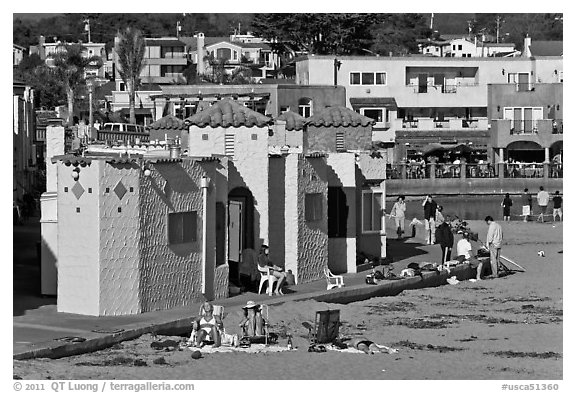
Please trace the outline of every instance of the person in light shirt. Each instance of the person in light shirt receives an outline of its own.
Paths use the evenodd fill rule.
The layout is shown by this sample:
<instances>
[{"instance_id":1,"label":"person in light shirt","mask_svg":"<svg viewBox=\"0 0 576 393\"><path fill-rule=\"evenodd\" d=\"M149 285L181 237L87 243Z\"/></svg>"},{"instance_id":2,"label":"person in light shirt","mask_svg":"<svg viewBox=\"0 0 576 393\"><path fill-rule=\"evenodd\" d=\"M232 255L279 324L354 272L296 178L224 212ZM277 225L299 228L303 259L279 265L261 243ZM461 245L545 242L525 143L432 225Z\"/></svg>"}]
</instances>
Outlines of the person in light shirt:
<instances>
[{"instance_id":1,"label":"person in light shirt","mask_svg":"<svg viewBox=\"0 0 576 393\"><path fill-rule=\"evenodd\" d=\"M487 236L486 245L490 253L490 260L492 272L491 276L488 278L498 278L498 271L500 254L502 243L503 236L502 227L497 223L494 220L491 216L487 216L485 219L486 224L489 225Z\"/></svg>"},{"instance_id":2,"label":"person in light shirt","mask_svg":"<svg viewBox=\"0 0 576 393\"><path fill-rule=\"evenodd\" d=\"M457 260L461 263L465 262L470 264L471 268L476 269L476 279L481 280L482 273L483 263L481 262L472 255L472 246L469 240L470 236L468 232L464 232L462 235L462 239L458 241L457 246Z\"/></svg>"},{"instance_id":3,"label":"person in light shirt","mask_svg":"<svg viewBox=\"0 0 576 393\"><path fill-rule=\"evenodd\" d=\"M540 213L537 219L537 223L541 219L543 223L544 221L544 214L546 213L547 207L550 197L548 192L544 190L544 186L540 186L540 190L537 195L537 201L540 209Z\"/></svg>"}]
</instances>

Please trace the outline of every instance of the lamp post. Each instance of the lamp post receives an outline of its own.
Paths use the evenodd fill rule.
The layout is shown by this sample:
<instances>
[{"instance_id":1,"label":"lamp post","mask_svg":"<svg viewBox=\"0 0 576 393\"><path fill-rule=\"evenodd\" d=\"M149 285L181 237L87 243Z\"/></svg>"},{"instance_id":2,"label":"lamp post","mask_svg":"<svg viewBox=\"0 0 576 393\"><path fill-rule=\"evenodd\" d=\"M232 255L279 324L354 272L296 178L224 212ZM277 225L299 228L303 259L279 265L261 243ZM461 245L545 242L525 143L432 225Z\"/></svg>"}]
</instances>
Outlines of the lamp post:
<instances>
[{"instance_id":1,"label":"lamp post","mask_svg":"<svg viewBox=\"0 0 576 393\"><path fill-rule=\"evenodd\" d=\"M89 98L89 124L90 130L92 130L93 124L93 98L94 82L95 82L93 77L88 77L86 80L86 84L88 88Z\"/></svg>"},{"instance_id":2,"label":"lamp post","mask_svg":"<svg viewBox=\"0 0 576 393\"><path fill-rule=\"evenodd\" d=\"M342 63L336 57L334 60L334 86L337 86L337 71L339 70Z\"/></svg>"}]
</instances>

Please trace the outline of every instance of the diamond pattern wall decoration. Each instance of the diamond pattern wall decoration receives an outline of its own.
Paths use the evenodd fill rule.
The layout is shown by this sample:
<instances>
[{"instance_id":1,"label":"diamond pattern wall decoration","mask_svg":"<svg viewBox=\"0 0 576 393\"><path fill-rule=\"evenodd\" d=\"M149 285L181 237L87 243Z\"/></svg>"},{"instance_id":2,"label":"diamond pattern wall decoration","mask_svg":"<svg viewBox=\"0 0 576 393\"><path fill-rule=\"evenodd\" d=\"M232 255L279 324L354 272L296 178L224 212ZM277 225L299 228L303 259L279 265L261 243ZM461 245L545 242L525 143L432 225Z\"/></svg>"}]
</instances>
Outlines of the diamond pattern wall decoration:
<instances>
[{"instance_id":1,"label":"diamond pattern wall decoration","mask_svg":"<svg viewBox=\"0 0 576 393\"><path fill-rule=\"evenodd\" d=\"M78 200L80 198L85 191L85 190L81 185L79 182L76 182L74 186L72 188L72 192Z\"/></svg>"},{"instance_id":2,"label":"diamond pattern wall decoration","mask_svg":"<svg viewBox=\"0 0 576 393\"><path fill-rule=\"evenodd\" d=\"M120 180L117 185L115 187L113 191L114 191L120 200L121 200L128 190L126 188Z\"/></svg>"}]
</instances>

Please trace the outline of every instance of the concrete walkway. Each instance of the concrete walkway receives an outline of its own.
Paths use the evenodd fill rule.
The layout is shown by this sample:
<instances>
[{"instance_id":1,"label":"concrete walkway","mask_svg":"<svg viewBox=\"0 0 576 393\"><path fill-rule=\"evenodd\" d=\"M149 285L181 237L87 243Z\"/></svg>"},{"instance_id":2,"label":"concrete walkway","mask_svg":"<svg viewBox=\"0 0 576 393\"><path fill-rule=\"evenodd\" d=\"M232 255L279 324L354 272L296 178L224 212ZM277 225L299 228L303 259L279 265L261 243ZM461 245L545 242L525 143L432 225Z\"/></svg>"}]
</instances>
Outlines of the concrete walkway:
<instances>
[{"instance_id":1,"label":"concrete walkway","mask_svg":"<svg viewBox=\"0 0 576 393\"><path fill-rule=\"evenodd\" d=\"M22 227L14 227L14 284L13 355L14 359L26 359L40 357L56 358L89 352L105 348L122 341L132 339L149 332L177 334L189 331L192 318L197 315L201 301L190 306L163 311L157 311L128 316L91 317L57 312L55 298L42 298L22 282L30 282L30 272L34 270L34 264L38 264L36 260L26 260L35 255L20 254L21 241L35 239L33 222ZM260 295L250 292L214 302L225 306L227 310L239 308L249 300L271 305L278 304L288 301L299 301L313 299L318 301L344 304L380 296L393 296L404 290L443 285L448 277L446 272L440 273L430 272L418 277L381 282L377 285L369 285L364 282L367 271L344 275L345 287L328 291L324 280L289 287L285 296L274 296ZM436 262L440 261L440 247L436 245L423 245L420 236L402 241L388 240L388 251L394 258L394 271L397 275L408 263L425 261ZM466 266L459 266L450 272L461 280L474 277L475 273ZM85 339L80 342L71 342L75 338ZM38 282L35 277L31 282ZM34 230L39 231L39 226Z\"/></svg>"}]
</instances>

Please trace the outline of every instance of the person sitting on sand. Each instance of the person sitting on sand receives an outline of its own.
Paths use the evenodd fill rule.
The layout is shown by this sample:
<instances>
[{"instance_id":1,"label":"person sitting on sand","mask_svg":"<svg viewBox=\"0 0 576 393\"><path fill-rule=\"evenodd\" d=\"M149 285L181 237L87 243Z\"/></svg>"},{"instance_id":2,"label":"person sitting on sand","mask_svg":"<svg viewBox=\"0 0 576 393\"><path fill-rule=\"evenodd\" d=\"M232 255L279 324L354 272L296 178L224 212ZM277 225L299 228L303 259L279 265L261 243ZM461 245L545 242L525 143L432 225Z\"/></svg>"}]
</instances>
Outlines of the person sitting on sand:
<instances>
[{"instance_id":1,"label":"person sitting on sand","mask_svg":"<svg viewBox=\"0 0 576 393\"><path fill-rule=\"evenodd\" d=\"M462 232L462 239L458 241L457 246L457 260L461 263L465 262L470 264L471 267L476 269L476 279L481 280L483 264L479 260L472 256L472 248L471 244L469 240L470 236L468 232Z\"/></svg>"},{"instance_id":2,"label":"person sitting on sand","mask_svg":"<svg viewBox=\"0 0 576 393\"><path fill-rule=\"evenodd\" d=\"M205 338L209 337L214 343L213 347L219 347L221 344L220 330L223 329L223 324L220 317L213 315L213 305L209 302L205 302L200 310L202 315L193 322L193 329L196 333L196 342L192 343L197 347L203 347Z\"/></svg>"},{"instance_id":3,"label":"person sitting on sand","mask_svg":"<svg viewBox=\"0 0 576 393\"><path fill-rule=\"evenodd\" d=\"M368 339L364 337L360 337L358 338L353 338L349 340L347 344L348 346L364 352L368 354L383 353L387 353L392 354L397 352L397 350L388 347L383 345L379 345Z\"/></svg>"},{"instance_id":4,"label":"person sitting on sand","mask_svg":"<svg viewBox=\"0 0 576 393\"><path fill-rule=\"evenodd\" d=\"M257 304L253 301L248 301L246 305L243 307L244 317L239 325L242 329L242 336L245 337L263 336L265 334L264 330L265 326L265 322L262 316L261 311L261 306Z\"/></svg>"}]
</instances>

